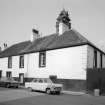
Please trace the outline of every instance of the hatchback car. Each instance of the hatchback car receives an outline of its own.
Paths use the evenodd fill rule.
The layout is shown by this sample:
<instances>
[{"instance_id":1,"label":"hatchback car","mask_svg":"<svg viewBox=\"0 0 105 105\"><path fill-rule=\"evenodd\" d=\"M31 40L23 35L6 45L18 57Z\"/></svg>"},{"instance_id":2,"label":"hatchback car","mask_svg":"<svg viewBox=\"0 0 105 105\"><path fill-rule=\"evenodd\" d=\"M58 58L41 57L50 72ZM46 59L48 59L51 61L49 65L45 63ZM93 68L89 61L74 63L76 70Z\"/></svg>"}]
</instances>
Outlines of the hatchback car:
<instances>
[{"instance_id":1,"label":"hatchback car","mask_svg":"<svg viewBox=\"0 0 105 105\"><path fill-rule=\"evenodd\" d=\"M3 77L0 79L0 86L3 86L9 88L9 87L13 87L18 88L20 84L18 81L14 80L14 78L10 77L11 78Z\"/></svg>"},{"instance_id":2,"label":"hatchback car","mask_svg":"<svg viewBox=\"0 0 105 105\"><path fill-rule=\"evenodd\" d=\"M25 87L29 89L29 91L35 90L39 91L43 91L47 93L48 94L54 93L59 94L61 93L63 86L62 84L57 84L53 83L51 79L47 78L36 78L38 79L34 79L30 82L26 82L25 85Z\"/></svg>"}]
</instances>

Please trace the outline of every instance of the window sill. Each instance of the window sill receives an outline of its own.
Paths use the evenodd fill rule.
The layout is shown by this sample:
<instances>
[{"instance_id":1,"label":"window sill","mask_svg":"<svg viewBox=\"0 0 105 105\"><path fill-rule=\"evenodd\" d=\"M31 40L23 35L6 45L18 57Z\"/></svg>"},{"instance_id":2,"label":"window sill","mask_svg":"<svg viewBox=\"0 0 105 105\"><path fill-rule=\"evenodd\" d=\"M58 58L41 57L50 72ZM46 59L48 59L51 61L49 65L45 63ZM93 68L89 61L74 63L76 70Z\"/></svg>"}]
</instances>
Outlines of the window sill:
<instances>
[{"instance_id":1,"label":"window sill","mask_svg":"<svg viewBox=\"0 0 105 105\"><path fill-rule=\"evenodd\" d=\"M18 67L21 68L25 68L23 67Z\"/></svg>"},{"instance_id":2,"label":"window sill","mask_svg":"<svg viewBox=\"0 0 105 105\"><path fill-rule=\"evenodd\" d=\"M47 66L39 66L39 68L43 68Z\"/></svg>"}]
</instances>

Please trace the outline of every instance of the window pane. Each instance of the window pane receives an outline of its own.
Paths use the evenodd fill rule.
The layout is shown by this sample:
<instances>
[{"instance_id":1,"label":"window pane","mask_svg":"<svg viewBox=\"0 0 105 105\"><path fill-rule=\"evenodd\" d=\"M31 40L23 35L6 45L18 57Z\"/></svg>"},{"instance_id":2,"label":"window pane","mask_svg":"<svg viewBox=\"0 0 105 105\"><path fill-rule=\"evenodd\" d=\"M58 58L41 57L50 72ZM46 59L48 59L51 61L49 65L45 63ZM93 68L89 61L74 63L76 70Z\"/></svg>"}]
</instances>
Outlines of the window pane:
<instances>
[{"instance_id":1,"label":"window pane","mask_svg":"<svg viewBox=\"0 0 105 105\"><path fill-rule=\"evenodd\" d=\"M43 83L43 79L42 81L40 78L39 83Z\"/></svg>"},{"instance_id":2,"label":"window pane","mask_svg":"<svg viewBox=\"0 0 105 105\"><path fill-rule=\"evenodd\" d=\"M102 68L103 67L102 62L103 62L102 53L100 55L100 68Z\"/></svg>"},{"instance_id":3,"label":"window pane","mask_svg":"<svg viewBox=\"0 0 105 105\"><path fill-rule=\"evenodd\" d=\"M47 83L47 79L44 79L44 82Z\"/></svg>"},{"instance_id":4,"label":"window pane","mask_svg":"<svg viewBox=\"0 0 105 105\"><path fill-rule=\"evenodd\" d=\"M94 67L97 68L97 51L95 49L94 54Z\"/></svg>"},{"instance_id":5,"label":"window pane","mask_svg":"<svg viewBox=\"0 0 105 105\"><path fill-rule=\"evenodd\" d=\"M19 65L20 63L20 68L24 68L24 56L20 56L20 62Z\"/></svg>"},{"instance_id":6,"label":"window pane","mask_svg":"<svg viewBox=\"0 0 105 105\"><path fill-rule=\"evenodd\" d=\"M8 68L12 68L12 57L8 57Z\"/></svg>"},{"instance_id":7,"label":"window pane","mask_svg":"<svg viewBox=\"0 0 105 105\"><path fill-rule=\"evenodd\" d=\"M34 79L33 82L37 82L37 79Z\"/></svg>"},{"instance_id":8,"label":"window pane","mask_svg":"<svg viewBox=\"0 0 105 105\"><path fill-rule=\"evenodd\" d=\"M39 55L39 67L45 67L46 65L46 52L40 52Z\"/></svg>"}]
</instances>

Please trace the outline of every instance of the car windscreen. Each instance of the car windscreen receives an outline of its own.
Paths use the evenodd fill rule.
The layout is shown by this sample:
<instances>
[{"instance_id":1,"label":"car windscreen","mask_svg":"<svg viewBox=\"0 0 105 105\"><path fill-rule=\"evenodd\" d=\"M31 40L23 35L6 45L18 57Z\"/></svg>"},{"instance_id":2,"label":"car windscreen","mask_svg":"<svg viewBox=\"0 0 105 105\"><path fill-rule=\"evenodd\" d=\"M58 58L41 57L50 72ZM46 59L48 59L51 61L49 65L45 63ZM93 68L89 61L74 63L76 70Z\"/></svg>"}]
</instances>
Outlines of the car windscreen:
<instances>
[{"instance_id":1,"label":"car windscreen","mask_svg":"<svg viewBox=\"0 0 105 105\"><path fill-rule=\"evenodd\" d=\"M16 80L13 78L8 78L8 80L14 82Z\"/></svg>"},{"instance_id":2,"label":"car windscreen","mask_svg":"<svg viewBox=\"0 0 105 105\"><path fill-rule=\"evenodd\" d=\"M44 82L47 83L54 83L50 80L52 79L44 79Z\"/></svg>"},{"instance_id":3,"label":"car windscreen","mask_svg":"<svg viewBox=\"0 0 105 105\"><path fill-rule=\"evenodd\" d=\"M53 82L51 83L58 83L58 80L56 79L49 79Z\"/></svg>"}]
</instances>

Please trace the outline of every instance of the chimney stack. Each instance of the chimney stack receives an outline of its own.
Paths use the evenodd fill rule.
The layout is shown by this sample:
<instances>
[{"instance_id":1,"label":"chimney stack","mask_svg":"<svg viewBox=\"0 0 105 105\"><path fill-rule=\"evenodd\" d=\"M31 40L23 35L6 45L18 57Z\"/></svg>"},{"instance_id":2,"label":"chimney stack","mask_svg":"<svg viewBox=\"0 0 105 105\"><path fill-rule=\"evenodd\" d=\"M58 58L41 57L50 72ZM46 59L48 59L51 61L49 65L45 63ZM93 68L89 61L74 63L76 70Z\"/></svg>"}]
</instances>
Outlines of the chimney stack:
<instances>
[{"instance_id":1,"label":"chimney stack","mask_svg":"<svg viewBox=\"0 0 105 105\"><path fill-rule=\"evenodd\" d=\"M71 21L69 17L68 11L64 11L66 10L64 8L59 15L57 19L56 26L56 33L59 35L63 34L64 32L70 30L71 29L71 25L70 21Z\"/></svg>"},{"instance_id":2,"label":"chimney stack","mask_svg":"<svg viewBox=\"0 0 105 105\"><path fill-rule=\"evenodd\" d=\"M0 51L1 53L2 49L0 46Z\"/></svg>"},{"instance_id":3,"label":"chimney stack","mask_svg":"<svg viewBox=\"0 0 105 105\"><path fill-rule=\"evenodd\" d=\"M39 31L33 28L32 30L32 34L30 39L31 41L32 42L40 37L39 32Z\"/></svg>"},{"instance_id":4,"label":"chimney stack","mask_svg":"<svg viewBox=\"0 0 105 105\"><path fill-rule=\"evenodd\" d=\"M3 46L4 51L7 47L7 44L5 42L3 45Z\"/></svg>"}]
</instances>

